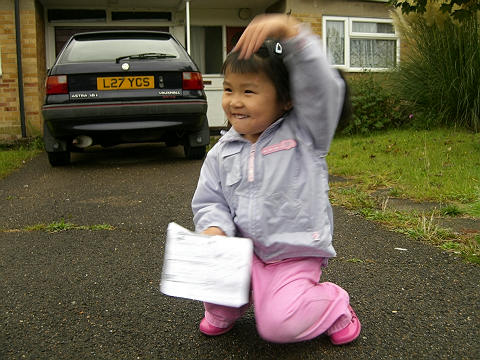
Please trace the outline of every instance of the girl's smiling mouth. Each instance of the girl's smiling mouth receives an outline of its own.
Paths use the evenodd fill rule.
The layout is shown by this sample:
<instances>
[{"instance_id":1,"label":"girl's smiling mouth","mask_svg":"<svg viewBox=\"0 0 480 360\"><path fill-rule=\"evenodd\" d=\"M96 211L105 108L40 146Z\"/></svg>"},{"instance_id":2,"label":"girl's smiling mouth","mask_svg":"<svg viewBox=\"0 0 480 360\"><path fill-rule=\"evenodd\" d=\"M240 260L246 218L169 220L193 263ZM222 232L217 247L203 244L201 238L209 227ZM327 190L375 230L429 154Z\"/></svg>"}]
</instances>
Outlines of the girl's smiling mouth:
<instances>
[{"instance_id":1,"label":"girl's smiling mouth","mask_svg":"<svg viewBox=\"0 0 480 360\"><path fill-rule=\"evenodd\" d=\"M248 115L235 113L232 113L232 116L237 119L244 119L248 117Z\"/></svg>"}]
</instances>

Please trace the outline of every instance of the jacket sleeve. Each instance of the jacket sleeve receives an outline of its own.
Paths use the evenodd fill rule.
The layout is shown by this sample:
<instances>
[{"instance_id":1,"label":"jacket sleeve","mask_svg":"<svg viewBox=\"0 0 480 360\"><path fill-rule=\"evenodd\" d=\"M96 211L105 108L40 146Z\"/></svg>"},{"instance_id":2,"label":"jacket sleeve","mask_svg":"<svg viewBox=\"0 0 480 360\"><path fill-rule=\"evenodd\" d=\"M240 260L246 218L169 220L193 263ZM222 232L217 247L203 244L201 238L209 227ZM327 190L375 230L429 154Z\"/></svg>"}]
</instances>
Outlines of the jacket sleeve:
<instances>
[{"instance_id":1,"label":"jacket sleeve","mask_svg":"<svg viewBox=\"0 0 480 360\"><path fill-rule=\"evenodd\" d=\"M195 231L201 232L212 226L221 228L225 232L227 236L235 236L235 228L228 204L223 193L221 185L218 158L218 145L209 151L202 167L197 187L192 200L192 208L194 216Z\"/></svg>"},{"instance_id":2,"label":"jacket sleeve","mask_svg":"<svg viewBox=\"0 0 480 360\"><path fill-rule=\"evenodd\" d=\"M295 37L288 40L284 43L285 49L284 61L289 71L290 81L290 88L293 104L293 120L298 122L298 126L311 141L314 148L319 151L321 156L326 156L340 116L344 100L345 86L344 82L337 72L330 66L322 49L320 38L314 34L305 26L301 26L299 34Z\"/></svg>"}]
</instances>

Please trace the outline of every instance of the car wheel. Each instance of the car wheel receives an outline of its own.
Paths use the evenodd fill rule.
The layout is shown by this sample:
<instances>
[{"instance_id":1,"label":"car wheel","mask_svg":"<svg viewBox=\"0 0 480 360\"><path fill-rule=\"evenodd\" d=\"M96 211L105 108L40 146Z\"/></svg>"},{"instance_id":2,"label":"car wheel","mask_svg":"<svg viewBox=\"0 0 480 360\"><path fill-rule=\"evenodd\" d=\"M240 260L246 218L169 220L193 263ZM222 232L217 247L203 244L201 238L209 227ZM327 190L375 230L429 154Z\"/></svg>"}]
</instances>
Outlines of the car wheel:
<instances>
[{"instance_id":1,"label":"car wheel","mask_svg":"<svg viewBox=\"0 0 480 360\"><path fill-rule=\"evenodd\" d=\"M68 151L61 151L59 152L47 152L49 162L51 166L61 166L68 165L70 162L70 152Z\"/></svg>"},{"instance_id":2,"label":"car wheel","mask_svg":"<svg viewBox=\"0 0 480 360\"><path fill-rule=\"evenodd\" d=\"M184 145L184 149L185 155L187 159L196 160L200 160L204 158L206 154L206 146L191 147L189 144L185 144L187 145Z\"/></svg>"}]
</instances>

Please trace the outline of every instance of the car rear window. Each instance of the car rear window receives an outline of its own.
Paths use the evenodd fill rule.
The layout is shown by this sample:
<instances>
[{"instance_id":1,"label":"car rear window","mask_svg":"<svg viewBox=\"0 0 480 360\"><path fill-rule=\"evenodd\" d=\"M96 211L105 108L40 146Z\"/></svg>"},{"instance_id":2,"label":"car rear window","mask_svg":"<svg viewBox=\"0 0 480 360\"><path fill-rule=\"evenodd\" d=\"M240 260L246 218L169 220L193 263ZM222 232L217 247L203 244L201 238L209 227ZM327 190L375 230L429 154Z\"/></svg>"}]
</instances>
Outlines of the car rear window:
<instances>
[{"instance_id":1,"label":"car rear window","mask_svg":"<svg viewBox=\"0 0 480 360\"><path fill-rule=\"evenodd\" d=\"M59 60L60 63L96 62L113 61L120 57L149 53L167 54L166 59L179 58L184 56L179 48L179 46L172 38L157 39L149 38L147 39L143 38L87 39L78 38L72 41L67 47Z\"/></svg>"}]
</instances>

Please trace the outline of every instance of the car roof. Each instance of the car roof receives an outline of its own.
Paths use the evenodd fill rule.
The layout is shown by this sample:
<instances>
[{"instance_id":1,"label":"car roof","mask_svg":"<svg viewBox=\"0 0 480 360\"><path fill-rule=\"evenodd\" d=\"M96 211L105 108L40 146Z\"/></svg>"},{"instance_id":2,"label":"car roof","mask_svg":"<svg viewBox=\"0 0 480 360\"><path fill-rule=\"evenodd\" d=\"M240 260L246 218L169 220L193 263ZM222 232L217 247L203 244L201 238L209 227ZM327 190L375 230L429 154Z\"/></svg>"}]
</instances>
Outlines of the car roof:
<instances>
[{"instance_id":1,"label":"car roof","mask_svg":"<svg viewBox=\"0 0 480 360\"><path fill-rule=\"evenodd\" d=\"M100 31L96 31L86 32L77 33L72 36L72 39L79 39L83 40L92 39L118 38L131 37L158 37L173 38L172 34L163 31L143 30L104 30Z\"/></svg>"}]
</instances>

